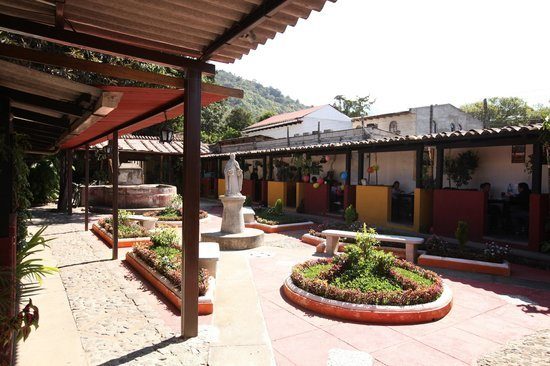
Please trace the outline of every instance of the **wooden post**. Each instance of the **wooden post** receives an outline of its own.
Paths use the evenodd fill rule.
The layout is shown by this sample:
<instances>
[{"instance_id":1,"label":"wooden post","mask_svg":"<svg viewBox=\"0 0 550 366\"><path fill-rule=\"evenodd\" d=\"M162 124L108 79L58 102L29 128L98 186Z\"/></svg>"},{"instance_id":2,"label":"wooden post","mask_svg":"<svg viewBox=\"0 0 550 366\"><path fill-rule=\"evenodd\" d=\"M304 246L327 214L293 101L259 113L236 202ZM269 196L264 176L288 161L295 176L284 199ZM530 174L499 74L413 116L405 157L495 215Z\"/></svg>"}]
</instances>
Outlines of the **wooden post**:
<instances>
[{"instance_id":1,"label":"wooden post","mask_svg":"<svg viewBox=\"0 0 550 366\"><path fill-rule=\"evenodd\" d=\"M85 152L84 161L85 165L84 170L85 170L84 185L85 185L84 190L84 207L85 227L85 231L88 231L89 227L89 146L87 143L85 147Z\"/></svg>"},{"instance_id":2,"label":"wooden post","mask_svg":"<svg viewBox=\"0 0 550 366\"><path fill-rule=\"evenodd\" d=\"M289 127L288 125L286 129L287 141L287 146L290 146L290 136Z\"/></svg>"},{"instance_id":3,"label":"wooden post","mask_svg":"<svg viewBox=\"0 0 550 366\"><path fill-rule=\"evenodd\" d=\"M168 184L173 184L173 176L172 161L172 157L170 154L168 157Z\"/></svg>"},{"instance_id":4,"label":"wooden post","mask_svg":"<svg viewBox=\"0 0 550 366\"><path fill-rule=\"evenodd\" d=\"M364 177L364 151L359 150L358 153L358 185L361 185L361 181Z\"/></svg>"},{"instance_id":5,"label":"wooden post","mask_svg":"<svg viewBox=\"0 0 550 366\"><path fill-rule=\"evenodd\" d=\"M112 182L112 205L113 227L113 236L112 259L114 260L118 259L118 175L119 171L118 150L118 131L114 131L112 135L112 163L113 167Z\"/></svg>"},{"instance_id":6,"label":"wooden post","mask_svg":"<svg viewBox=\"0 0 550 366\"><path fill-rule=\"evenodd\" d=\"M221 178L222 176L222 160L221 158L217 158L217 165L216 178Z\"/></svg>"},{"instance_id":7,"label":"wooden post","mask_svg":"<svg viewBox=\"0 0 550 366\"><path fill-rule=\"evenodd\" d=\"M352 156L351 151L347 151L346 153L345 168L346 173L347 171L347 176L344 183L347 186L349 186L351 181L351 162Z\"/></svg>"},{"instance_id":8,"label":"wooden post","mask_svg":"<svg viewBox=\"0 0 550 366\"><path fill-rule=\"evenodd\" d=\"M162 155L160 155L160 180L159 178L160 183L163 183L163 175L164 165L164 156Z\"/></svg>"},{"instance_id":9,"label":"wooden post","mask_svg":"<svg viewBox=\"0 0 550 366\"><path fill-rule=\"evenodd\" d=\"M272 154L269 158L269 163L268 176L268 180L274 180L273 177L273 156Z\"/></svg>"},{"instance_id":10,"label":"wooden post","mask_svg":"<svg viewBox=\"0 0 550 366\"><path fill-rule=\"evenodd\" d=\"M537 141L533 145L532 173L532 193L539 194L541 193L542 189L541 190L542 184L542 147L541 143Z\"/></svg>"},{"instance_id":11,"label":"wooden post","mask_svg":"<svg viewBox=\"0 0 550 366\"><path fill-rule=\"evenodd\" d=\"M2 310L0 315L11 319L15 316L17 309L16 294L14 290L15 274L16 263L17 223L16 207L14 205L14 193L13 181L14 177L13 154L14 137L13 124L11 113L11 102L9 98L5 96L0 96L0 132L4 135L1 143L7 147L7 155L0 162L0 173L2 178L0 180L0 266L6 270L6 279L10 285L10 290L6 291L8 298L8 306ZM12 336L7 345L0 344L0 359L6 360L9 365L13 360L13 337Z\"/></svg>"},{"instance_id":12,"label":"wooden post","mask_svg":"<svg viewBox=\"0 0 550 366\"><path fill-rule=\"evenodd\" d=\"M182 297L181 318L181 333L184 338L194 337L198 335L198 270L199 230L200 184L200 175L196 173L200 168L200 140L201 98L201 72L194 69L188 69L186 73L184 101L184 155L183 188L185 197L183 201L182 246Z\"/></svg>"},{"instance_id":13,"label":"wooden post","mask_svg":"<svg viewBox=\"0 0 550 366\"><path fill-rule=\"evenodd\" d=\"M444 164L444 148L440 146L436 146L436 167L435 188L438 189L442 189L443 187Z\"/></svg>"},{"instance_id":14,"label":"wooden post","mask_svg":"<svg viewBox=\"0 0 550 366\"><path fill-rule=\"evenodd\" d=\"M423 163L424 147L420 146L416 148L416 188L423 188Z\"/></svg>"},{"instance_id":15,"label":"wooden post","mask_svg":"<svg viewBox=\"0 0 550 366\"><path fill-rule=\"evenodd\" d=\"M262 180L267 180L267 155L264 155L262 159L262 171L263 177L262 175Z\"/></svg>"},{"instance_id":16,"label":"wooden post","mask_svg":"<svg viewBox=\"0 0 550 366\"><path fill-rule=\"evenodd\" d=\"M72 170L73 160L73 149L66 149L66 181L67 203L67 214L72 216L72 208L73 184L72 186L73 180L73 174Z\"/></svg>"}]
</instances>

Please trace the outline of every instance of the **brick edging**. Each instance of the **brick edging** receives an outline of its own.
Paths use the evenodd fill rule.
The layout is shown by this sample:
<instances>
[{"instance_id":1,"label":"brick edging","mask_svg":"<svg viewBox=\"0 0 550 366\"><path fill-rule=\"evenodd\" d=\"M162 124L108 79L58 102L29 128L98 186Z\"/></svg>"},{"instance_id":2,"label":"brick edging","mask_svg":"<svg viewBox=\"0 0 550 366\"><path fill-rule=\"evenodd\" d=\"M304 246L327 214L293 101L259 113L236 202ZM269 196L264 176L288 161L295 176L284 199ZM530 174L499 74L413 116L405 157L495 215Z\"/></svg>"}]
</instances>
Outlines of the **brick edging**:
<instances>
[{"instance_id":1,"label":"brick edging","mask_svg":"<svg viewBox=\"0 0 550 366\"><path fill-rule=\"evenodd\" d=\"M468 272L472 272L504 276L510 276L511 271L509 262L505 261L502 264L473 260L448 257L443 257L423 254L418 257L418 265L442 268Z\"/></svg>"}]
</instances>

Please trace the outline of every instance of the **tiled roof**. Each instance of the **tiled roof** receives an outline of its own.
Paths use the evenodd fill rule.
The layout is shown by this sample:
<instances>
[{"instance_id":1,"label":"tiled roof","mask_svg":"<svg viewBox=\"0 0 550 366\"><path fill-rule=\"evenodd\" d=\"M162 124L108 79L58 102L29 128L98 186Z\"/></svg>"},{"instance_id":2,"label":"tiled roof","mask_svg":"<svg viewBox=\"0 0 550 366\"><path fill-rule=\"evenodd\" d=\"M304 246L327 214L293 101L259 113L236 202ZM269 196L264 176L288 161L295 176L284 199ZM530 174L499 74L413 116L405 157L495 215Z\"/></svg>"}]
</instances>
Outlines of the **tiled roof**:
<instances>
[{"instance_id":1,"label":"tiled roof","mask_svg":"<svg viewBox=\"0 0 550 366\"><path fill-rule=\"evenodd\" d=\"M327 105L321 105L297 111L285 113L273 116L247 127L244 131L247 132L254 130L278 126L283 126L287 124L292 123L299 122L300 119L326 106Z\"/></svg>"},{"instance_id":2,"label":"tiled roof","mask_svg":"<svg viewBox=\"0 0 550 366\"><path fill-rule=\"evenodd\" d=\"M351 141L286 147L258 150L253 150L236 152L237 155L257 155L275 153L283 153L302 152L327 149L331 148L340 149L351 148L356 149L364 147L421 143L453 142L468 139L482 138L517 137L529 133L534 133L536 134L542 130L542 123L533 124L518 126L508 126L500 128L495 128L477 129L435 133L422 135L408 135L356 141ZM222 153L218 154L206 154L202 157L221 157L228 156L230 153Z\"/></svg>"},{"instance_id":3,"label":"tiled roof","mask_svg":"<svg viewBox=\"0 0 550 366\"><path fill-rule=\"evenodd\" d=\"M118 143L120 152L152 153L153 154L182 155L183 153L183 139L176 135L171 143L160 143L158 136L123 135L119 138ZM201 143L201 154L210 154L210 149L207 144ZM100 149L107 145L108 141L106 141L93 146L92 148Z\"/></svg>"}]
</instances>

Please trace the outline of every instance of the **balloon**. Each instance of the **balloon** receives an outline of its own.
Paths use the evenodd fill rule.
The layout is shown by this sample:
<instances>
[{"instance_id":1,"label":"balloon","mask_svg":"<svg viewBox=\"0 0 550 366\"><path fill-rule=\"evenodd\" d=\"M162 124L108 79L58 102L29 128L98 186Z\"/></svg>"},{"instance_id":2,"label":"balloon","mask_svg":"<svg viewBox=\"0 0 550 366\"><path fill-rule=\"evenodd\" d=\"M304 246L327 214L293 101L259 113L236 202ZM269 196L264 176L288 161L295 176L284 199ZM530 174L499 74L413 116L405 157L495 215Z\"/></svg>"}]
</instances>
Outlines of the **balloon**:
<instances>
[{"instance_id":1,"label":"balloon","mask_svg":"<svg viewBox=\"0 0 550 366\"><path fill-rule=\"evenodd\" d=\"M315 189L319 188L319 183L314 183L313 186Z\"/></svg>"},{"instance_id":2,"label":"balloon","mask_svg":"<svg viewBox=\"0 0 550 366\"><path fill-rule=\"evenodd\" d=\"M326 155L328 156L325 156L325 159L328 161L330 161L330 156Z\"/></svg>"},{"instance_id":3,"label":"balloon","mask_svg":"<svg viewBox=\"0 0 550 366\"><path fill-rule=\"evenodd\" d=\"M342 171L344 172L341 172L340 176L342 180L346 180L348 177L348 173L346 171Z\"/></svg>"},{"instance_id":4,"label":"balloon","mask_svg":"<svg viewBox=\"0 0 550 366\"><path fill-rule=\"evenodd\" d=\"M373 168L373 169L375 172L379 170L379 166L378 165L374 165Z\"/></svg>"},{"instance_id":5,"label":"balloon","mask_svg":"<svg viewBox=\"0 0 550 366\"><path fill-rule=\"evenodd\" d=\"M324 181L323 178L318 178L317 181L318 184L323 184Z\"/></svg>"},{"instance_id":6,"label":"balloon","mask_svg":"<svg viewBox=\"0 0 550 366\"><path fill-rule=\"evenodd\" d=\"M374 169L372 166L368 168L367 171L370 175L371 174L374 173Z\"/></svg>"},{"instance_id":7,"label":"balloon","mask_svg":"<svg viewBox=\"0 0 550 366\"><path fill-rule=\"evenodd\" d=\"M343 190L345 189L345 185L343 184L339 187Z\"/></svg>"}]
</instances>

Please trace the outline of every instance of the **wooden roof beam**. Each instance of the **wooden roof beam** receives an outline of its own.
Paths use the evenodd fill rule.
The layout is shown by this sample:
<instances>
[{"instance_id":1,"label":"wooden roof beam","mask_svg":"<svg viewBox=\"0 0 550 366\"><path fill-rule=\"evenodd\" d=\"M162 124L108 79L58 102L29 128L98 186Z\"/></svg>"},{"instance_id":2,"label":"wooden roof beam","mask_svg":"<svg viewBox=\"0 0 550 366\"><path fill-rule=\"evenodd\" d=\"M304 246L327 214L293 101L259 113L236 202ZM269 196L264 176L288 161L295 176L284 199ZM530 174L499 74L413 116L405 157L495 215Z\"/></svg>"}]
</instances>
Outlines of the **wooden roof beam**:
<instances>
[{"instance_id":1,"label":"wooden roof beam","mask_svg":"<svg viewBox=\"0 0 550 366\"><path fill-rule=\"evenodd\" d=\"M238 22L215 40L204 50L202 56L198 59L204 61L209 60L218 49L229 43L234 39L251 30L272 15L285 6L289 4L290 0L265 0L265 1L245 17L245 18Z\"/></svg>"},{"instance_id":2,"label":"wooden roof beam","mask_svg":"<svg viewBox=\"0 0 550 366\"><path fill-rule=\"evenodd\" d=\"M81 117L85 112L83 108L75 104L61 101L37 95L13 89L0 86L0 94L9 95L11 99L17 102L31 105L55 111L72 116Z\"/></svg>"},{"instance_id":3,"label":"wooden roof beam","mask_svg":"<svg viewBox=\"0 0 550 366\"><path fill-rule=\"evenodd\" d=\"M12 108L11 110L14 117L19 119L28 121L33 123L65 129L69 128L69 123L68 119L64 118L57 118L34 112L22 109L16 108Z\"/></svg>"},{"instance_id":4,"label":"wooden roof beam","mask_svg":"<svg viewBox=\"0 0 550 366\"><path fill-rule=\"evenodd\" d=\"M96 62L74 58L66 55L48 53L44 52L12 45L0 44L0 56L43 64L80 70L100 74L111 77L167 86L182 89L184 88L184 79L155 73L146 71L137 70L122 66ZM230 88L212 84L203 83L203 91L212 93L229 97L243 98L243 91L238 89Z\"/></svg>"},{"instance_id":5,"label":"wooden roof beam","mask_svg":"<svg viewBox=\"0 0 550 366\"><path fill-rule=\"evenodd\" d=\"M5 31L46 40L65 45L89 50L126 58L131 58L139 61L150 62L160 65L176 68L181 70L185 70L189 68L198 70L207 74L215 75L215 66L206 62L192 59L172 54L168 54L137 46L122 43L108 39L98 37L87 34L78 33L68 30L60 29L4 14L0 14L0 29Z\"/></svg>"}]
</instances>

